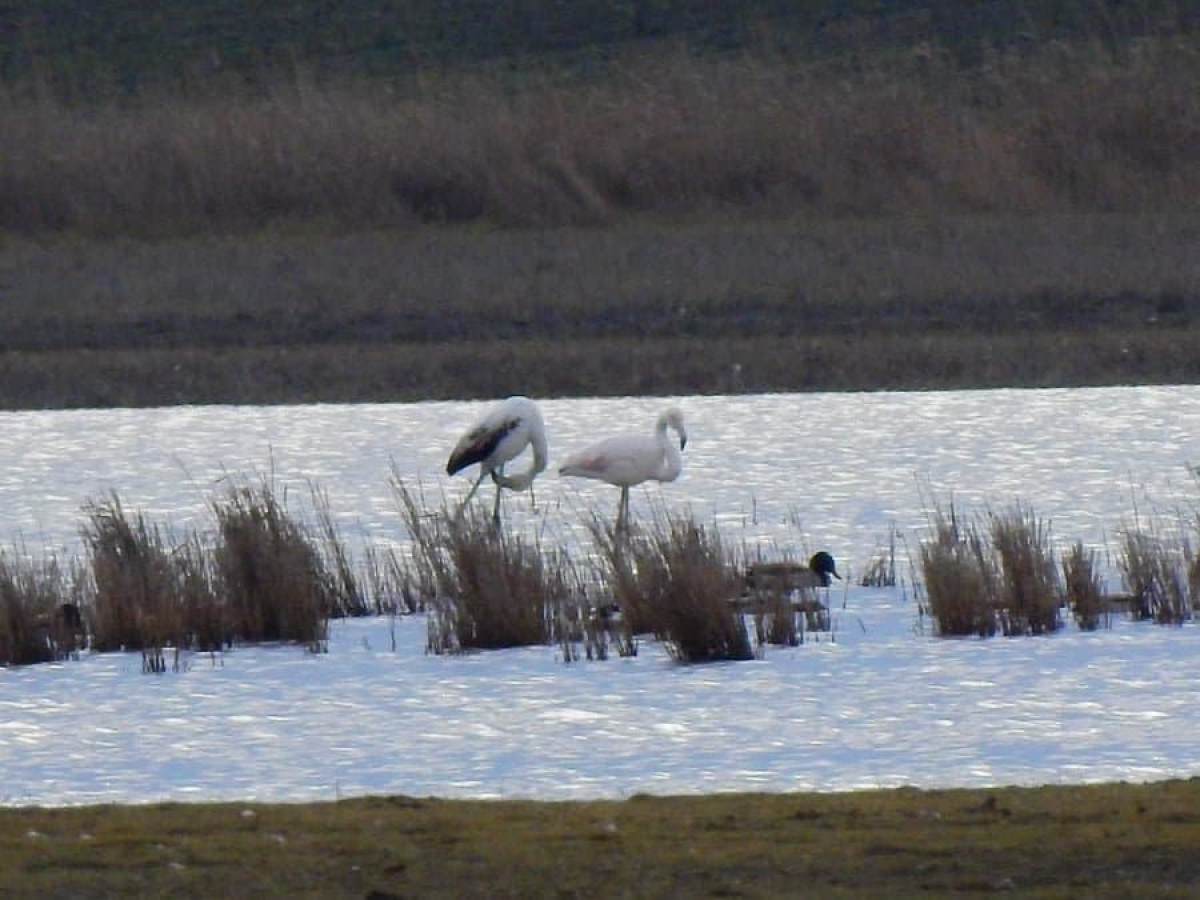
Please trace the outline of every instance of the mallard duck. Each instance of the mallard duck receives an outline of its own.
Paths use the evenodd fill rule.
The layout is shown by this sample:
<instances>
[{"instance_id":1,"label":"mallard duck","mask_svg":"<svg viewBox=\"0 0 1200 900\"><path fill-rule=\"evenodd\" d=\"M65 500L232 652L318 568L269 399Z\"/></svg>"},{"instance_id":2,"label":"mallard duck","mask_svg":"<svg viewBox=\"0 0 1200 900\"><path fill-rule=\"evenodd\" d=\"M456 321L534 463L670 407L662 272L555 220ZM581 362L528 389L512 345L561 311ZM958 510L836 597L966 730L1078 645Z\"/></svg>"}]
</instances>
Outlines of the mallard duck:
<instances>
[{"instance_id":1,"label":"mallard duck","mask_svg":"<svg viewBox=\"0 0 1200 900\"><path fill-rule=\"evenodd\" d=\"M832 578L841 579L834 559L828 551L817 551L810 559L807 565L788 561L782 562L758 562L747 567L746 578L747 587L752 590L762 590L773 589L787 591L830 586Z\"/></svg>"}]
</instances>

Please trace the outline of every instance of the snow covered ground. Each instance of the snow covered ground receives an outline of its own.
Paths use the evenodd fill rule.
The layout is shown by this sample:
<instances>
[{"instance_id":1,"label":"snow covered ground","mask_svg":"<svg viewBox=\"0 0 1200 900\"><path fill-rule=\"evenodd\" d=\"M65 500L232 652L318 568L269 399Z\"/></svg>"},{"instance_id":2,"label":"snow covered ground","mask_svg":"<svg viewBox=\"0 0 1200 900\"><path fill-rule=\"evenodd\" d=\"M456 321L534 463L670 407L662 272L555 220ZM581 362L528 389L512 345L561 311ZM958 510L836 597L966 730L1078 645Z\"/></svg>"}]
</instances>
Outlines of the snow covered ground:
<instances>
[{"instance_id":1,"label":"snow covered ground","mask_svg":"<svg viewBox=\"0 0 1200 900\"><path fill-rule=\"evenodd\" d=\"M1109 630L1020 639L944 640L917 633L914 605L894 591L854 588L836 599L835 633L795 648L769 648L755 661L687 667L672 663L654 642L643 643L636 658L564 664L556 648L542 647L452 657L425 655L425 619L404 617L393 624L386 618L335 623L328 654L314 655L294 647L258 647L186 658L184 671L143 676L138 655L91 655L80 661L0 672L0 802L10 805L217 799L295 801L384 793L465 797L611 798L640 793L688 793L734 790L842 790L881 786L969 786L1137 780L1200 774L1199 628L1118 622Z\"/></svg>"},{"instance_id":2,"label":"snow covered ground","mask_svg":"<svg viewBox=\"0 0 1200 900\"><path fill-rule=\"evenodd\" d=\"M0 670L0 802L7 805L226 799L303 801L375 793L477 797L581 798L733 790L844 790L872 786L965 786L1200 776L1200 626L1162 627L1119 620L1095 633L1067 629L1047 638L945 640L931 637L908 587L834 589L834 631L793 649L767 648L756 661L691 667L676 665L651 641L635 658L565 664L554 646L447 657L426 655L423 617L335 622L327 655L291 647L241 647L219 657L185 656L182 671L144 676L139 656L98 654L62 664ZM844 571L860 572L893 527L913 547L927 528L928 491L966 511L1022 500L1051 520L1055 538L1112 551L1112 533L1135 516L1173 521L1200 498L1187 466L1200 460L1200 386L1090 390L674 398L688 417L690 439L680 482L634 493L634 515L654 501L689 508L741 545L799 554L819 546L832 550ZM11 413L0 416L0 493L6 537L34 552L75 552L81 504L115 490L126 507L178 526L203 527L208 501L232 478L272 471L277 484L304 496L311 481L328 492L335 515L352 542L405 543L388 478L393 469L436 501L461 497L470 482L441 474L447 450L484 404L423 404L408 406L228 408ZM506 499L511 524L566 543L587 540L579 519L586 511L615 509L616 490L547 476L538 481L538 504ZM665 399L546 401L552 463L594 435L649 426Z\"/></svg>"}]
</instances>

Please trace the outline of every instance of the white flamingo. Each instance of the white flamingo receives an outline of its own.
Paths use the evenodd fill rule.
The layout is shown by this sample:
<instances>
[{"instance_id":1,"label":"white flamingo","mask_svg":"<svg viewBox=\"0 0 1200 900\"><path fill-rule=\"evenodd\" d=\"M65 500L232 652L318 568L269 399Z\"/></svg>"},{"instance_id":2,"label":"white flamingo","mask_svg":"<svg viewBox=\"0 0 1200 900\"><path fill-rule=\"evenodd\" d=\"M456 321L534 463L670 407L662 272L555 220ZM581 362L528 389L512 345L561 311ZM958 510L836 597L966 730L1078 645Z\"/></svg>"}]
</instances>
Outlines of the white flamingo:
<instances>
[{"instance_id":1,"label":"white flamingo","mask_svg":"<svg viewBox=\"0 0 1200 900\"><path fill-rule=\"evenodd\" d=\"M617 519L617 530L628 527L629 488L649 480L672 482L680 475L682 467L681 451L686 447L687 437L682 414L678 408L670 407L658 417L653 434L637 435L629 434L610 437L570 456L559 470L560 475L600 480L619 487L621 491ZM679 437L678 448L667 434L667 428L673 429Z\"/></svg>"},{"instance_id":2,"label":"white flamingo","mask_svg":"<svg viewBox=\"0 0 1200 900\"><path fill-rule=\"evenodd\" d=\"M476 463L480 464L480 474L457 512L461 514L484 479L490 475L497 487L492 519L498 524L500 520L500 498L502 488L516 491L531 490L535 477L546 468L548 455L547 443L542 415L534 401L522 396L513 396L497 404L458 441L447 462L446 473L452 475ZM526 471L513 475L504 475L504 465L519 456L527 446L532 448L532 462Z\"/></svg>"}]
</instances>

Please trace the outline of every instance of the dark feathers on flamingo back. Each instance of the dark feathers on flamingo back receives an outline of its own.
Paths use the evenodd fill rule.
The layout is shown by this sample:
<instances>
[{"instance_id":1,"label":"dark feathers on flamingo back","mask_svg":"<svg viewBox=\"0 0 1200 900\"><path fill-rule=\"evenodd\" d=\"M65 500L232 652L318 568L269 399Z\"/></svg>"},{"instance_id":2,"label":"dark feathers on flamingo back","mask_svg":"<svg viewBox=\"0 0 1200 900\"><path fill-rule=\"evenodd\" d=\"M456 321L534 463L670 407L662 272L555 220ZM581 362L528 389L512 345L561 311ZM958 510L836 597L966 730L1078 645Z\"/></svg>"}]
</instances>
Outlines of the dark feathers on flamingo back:
<instances>
[{"instance_id":1,"label":"dark feathers on flamingo back","mask_svg":"<svg viewBox=\"0 0 1200 900\"><path fill-rule=\"evenodd\" d=\"M499 427L492 429L477 427L466 436L465 446L460 444L449 458L446 469L448 475L452 476L472 465L483 462L493 455L503 439L515 429L521 422L514 418L502 423Z\"/></svg>"},{"instance_id":2,"label":"dark feathers on flamingo back","mask_svg":"<svg viewBox=\"0 0 1200 900\"><path fill-rule=\"evenodd\" d=\"M521 491L532 488L535 477L547 467L548 450L543 419L537 404L524 396L513 396L495 405L460 439L451 452L446 467L447 474L451 476L476 463L480 468L479 475L459 508L460 515L484 480L489 476L497 488L493 508L493 519L499 524L501 490ZM527 448L532 451L532 460L526 470L512 474L505 474L504 466L521 455Z\"/></svg>"}]
</instances>

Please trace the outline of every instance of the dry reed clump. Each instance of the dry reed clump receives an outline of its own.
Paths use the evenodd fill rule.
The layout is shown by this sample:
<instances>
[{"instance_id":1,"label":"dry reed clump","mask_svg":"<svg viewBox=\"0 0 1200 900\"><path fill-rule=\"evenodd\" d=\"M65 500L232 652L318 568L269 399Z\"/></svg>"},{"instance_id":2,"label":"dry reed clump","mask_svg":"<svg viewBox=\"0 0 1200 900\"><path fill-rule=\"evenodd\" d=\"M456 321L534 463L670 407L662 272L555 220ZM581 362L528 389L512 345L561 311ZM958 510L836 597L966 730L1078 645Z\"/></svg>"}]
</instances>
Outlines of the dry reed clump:
<instances>
[{"instance_id":1,"label":"dry reed clump","mask_svg":"<svg viewBox=\"0 0 1200 900\"><path fill-rule=\"evenodd\" d=\"M625 543L613 524L607 524L599 515L593 514L586 521L586 527L600 551L599 556L591 559L586 570L575 567L577 586L574 600L559 607L556 633L565 660L579 659L580 653L588 660L603 661L614 655L624 658L637 656L638 636L650 632L642 612L644 607L636 587L636 563L629 564L629 554L638 548L621 548Z\"/></svg>"},{"instance_id":2,"label":"dry reed clump","mask_svg":"<svg viewBox=\"0 0 1200 900\"><path fill-rule=\"evenodd\" d=\"M211 505L218 525L218 541L213 554L218 595L223 599L231 629L239 639L251 641L296 641L317 650L325 646L328 617L338 609L342 599L336 579L329 573L319 548L303 527L285 508L268 483L257 488L237 487Z\"/></svg>"},{"instance_id":3,"label":"dry reed clump","mask_svg":"<svg viewBox=\"0 0 1200 900\"><path fill-rule=\"evenodd\" d=\"M960 526L955 508L952 504L947 512L938 507L933 516L934 537L920 545L920 561L929 613L937 627L937 634L944 636L994 636L998 627L995 609L995 588L998 578L993 561L985 549L984 540L977 527L969 523Z\"/></svg>"},{"instance_id":4,"label":"dry reed clump","mask_svg":"<svg viewBox=\"0 0 1200 900\"><path fill-rule=\"evenodd\" d=\"M428 650L438 654L483 649L497 649L546 644L554 640L562 609L576 596L570 564L564 554L549 555L519 536L508 534L483 512L469 509L453 514L444 509L428 514L400 479L393 477L393 489L413 545L418 578L428 587Z\"/></svg>"},{"instance_id":5,"label":"dry reed clump","mask_svg":"<svg viewBox=\"0 0 1200 900\"><path fill-rule=\"evenodd\" d=\"M227 606L219 592L213 556L205 548L197 535L191 534L175 548L174 556L180 601L187 634L186 646L190 649L210 653L224 650L232 646L235 637Z\"/></svg>"},{"instance_id":6,"label":"dry reed clump","mask_svg":"<svg viewBox=\"0 0 1200 900\"><path fill-rule=\"evenodd\" d=\"M364 588L357 569L353 564L345 543L334 520L327 494L313 485L311 490L319 540L317 544L321 554L323 580L329 605L328 615L339 618L365 616L371 611L367 592Z\"/></svg>"},{"instance_id":7,"label":"dry reed clump","mask_svg":"<svg viewBox=\"0 0 1200 900\"><path fill-rule=\"evenodd\" d=\"M845 66L793 63L776 56L701 59L683 50L625 64L596 79L528 77L517 84L472 73L383 88L376 84L278 84L263 91L217 98L185 95L79 107L19 90L0 95L0 229L23 232L52 230L130 233L259 227L281 222L333 222L345 227L455 221L487 221L508 225L594 224L628 213L813 215L1193 209L1200 190L1200 166L1193 149L1200 140L1200 81L1194 45L1186 40L1145 39L1119 54L1086 42L993 54L978 69L966 69L939 52Z\"/></svg>"},{"instance_id":8,"label":"dry reed clump","mask_svg":"<svg viewBox=\"0 0 1200 900\"><path fill-rule=\"evenodd\" d=\"M594 514L587 519L586 526L598 550L598 576L603 588L603 601L598 605L597 612L607 609L620 613L619 628L632 648L635 636L655 633L658 629L656 619L669 574L651 534L631 522L628 530L619 530L615 523Z\"/></svg>"},{"instance_id":9,"label":"dry reed clump","mask_svg":"<svg viewBox=\"0 0 1200 900\"><path fill-rule=\"evenodd\" d=\"M385 583L390 580L407 610L414 612L428 611L439 594L439 575L441 556L436 552L437 544L434 534L445 515L444 508L440 513L429 511L423 496L414 496L399 473L393 469L390 484L397 507L410 538L408 558L402 562L394 552L384 562L379 576Z\"/></svg>"},{"instance_id":10,"label":"dry reed clump","mask_svg":"<svg viewBox=\"0 0 1200 900\"><path fill-rule=\"evenodd\" d=\"M1187 568L1187 582L1193 614L1200 609L1200 507L1193 505L1189 519L1184 527L1184 535L1181 539L1181 546L1184 562ZM1196 487L1200 489L1200 466L1187 466Z\"/></svg>"},{"instance_id":11,"label":"dry reed clump","mask_svg":"<svg viewBox=\"0 0 1200 900\"><path fill-rule=\"evenodd\" d=\"M319 540L284 508L267 483L257 489L239 488L212 504L219 530L215 547L193 532L173 545L164 530L141 514L128 514L116 495L84 505L86 520L80 529L87 557L86 564L63 569L53 558L39 566L27 561L26 554L0 554L0 665L60 659L86 646L98 651L141 650L145 672L165 672L170 650L177 668L182 650L220 651L239 641L294 641L323 650L328 617L366 614L370 607L323 497L316 493Z\"/></svg>"},{"instance_id":12,"label":"dry reed clump","mask_svg":"<svg viewBox=\"0 0 1200 900\"><path fill-rule=\"evenodd\" d=\"M565 586L553 610L552 635L560 650L563 662L572 662L584 658L590 661L603 661L614 655L624 658L636 656L638 651L637 637L631 631L618 603L614 601L606 586L588 577L588 569L568 560L565 554L560 551L552 554L551 565L561 573Z\"/></svg>"},{"instance_id":13,"label":"dry reed clump","mask_svg":"<svg viewBox=\"0 0 1200 900\"><path fill-rule=\"evenodd\" d=\"M370 546L365 549L364 572L368 594L372 599L370 605L370 614L394 616L424 611L425 594L418 584L412 568L406 565L401 555L395 548Z\"/></svg>"},{"instance_id":14,"label":"dry reed clump","mask_svg":"<svg viewBox=\"0 0 1200 900\"><path fill-rule=\"evenodd\" d=\"M163 647L177 646L186 641L188 629L183 610L179 575L172 549L160 528L146 520L143 514L128 515L115 494L104 500L88 502L83 509L87 519L80 531L90 560L92 647L98 651L140 650L152 657L156 666Z\"/></svg>"},{"instance_id":15,"label":"dry reed clump","mask_svg":"<svg viewBox=\"0 0 1200 900\"><path fill-rule=\"evenodd\" d=\"M733 560L717 533L706 529L689 516L675 516L660 512L649 532L641 537L630 535L630 546L642 546L636 555L637 569L626 569L627 584L622 587L628 597L636 596L640 615L673 658L688 663L750 659L754 656L744 617L730 601L738 595L739 582Z\"/></svg>"},{"instance_id":16,"label":"dry reed clump","mask_svg":"<svg viewBox=\"0 0 1200 900\"><path fill-rule=\"evenodd\" d=\"M1180 624L1193 618L1196 599L1194 573L1196 565L1188 566L1186 542L1174 542L1136 528L1129 528L1123 532L1118 551L1118 564L1129 598L1131 615L1137 620L1151 620L1160 624Z\"/></svg>"},{"instance_id":17,"label":"dry reed clump","mask_svg":"<svg viewBox=\"0 0 1200 900\"><path fill-rule=\"evenodd\" d=\"M77 597L73 591L71 577L52 559L40 563L33 561L18 548L11 553L0 551L0 667L55 661L67 658L87 644L86 631Z\"/></svg>"},{"instance_id":18,"label":"dry reed clump","mask_svg":"<svg viewBox=\"0 0 1200 900\"><path fill-rule=\"evenodd\" d=\"M738 585L732 561L715 531L709 532L689 518L670 518L657 524L654 541L666 575L665 588L659 600L657 635L674 658L686 662L751 659L753 654L743 616L732 608L729 601L736 593Z\"/></svg>"},{"instance_id":19,"label":"dry reed clump","mask_svg":"<svg viewBox=\"0 0 1200 900\"><path fill-rule=\"evenodd\" d=\"M1008 636L1051 633L1059 628L1062 595L1053 558L1048 526L1020 504L1007 513L990 513L986 530L977 522L960 523L952 504L948 512L938 508L933 515L934 539L921 545L920 560L930 612L941 635L967 635L990 636L999 631Z\"/></svg>"},{"instance_id":20,"label":"dry reed clump","mask_svg":"<svg viewBox=\"0 0 1200 900\"><path fill-rule=\"evenodd\" d=\"M1196 551L1195 546L1189 543L1187 549L1187 554L1189 558L1188 571L1188 585L1192 602L1193 611L1200 609L1200 552ZM1198 535L1200 535L1200 520L1197 524Z\"/></svg>"},{"instance_id":21,"label":"dry reed clump","mask_svg":"<svg viewBox=\"0 0 1200 900\"><path fill-rule=\"evenodd\" d=\"M1064 553L1061 561L1066 605L1081 630L1094 630L1102 623L1109 624L1110 611L1104 597L1103 589L1096 563L1096 551L1086 550L1081 542L1077 541L1068 552Z\"/></svg>"},{"instance_id":22,"label":"dry reed clump","mask_svg":"<svg viewBox=\"0 0 1200 900\"><path fill-rule=\"evenodd\" d=\"M810 614L799 611L789 597L779 592L771 592L756 607L753 614L753 621L756 641L759 646L766 644L782 646L798 646L803 643L806 623Z\"/></svg>"},{"instance_id":23,"label":"dry reed clump","mask_svg":"<svg viewBox=\"0 0 1200 900\"><path fill-rule=\"evenodd\" d=\"M1060 627L1059 611L1062 601L1048 524L1019 504L1006 513L989 514L991 545L998 558L1001 577L999 614L1004 635L1051 633Z\"/></svg>"}]
</instances>

